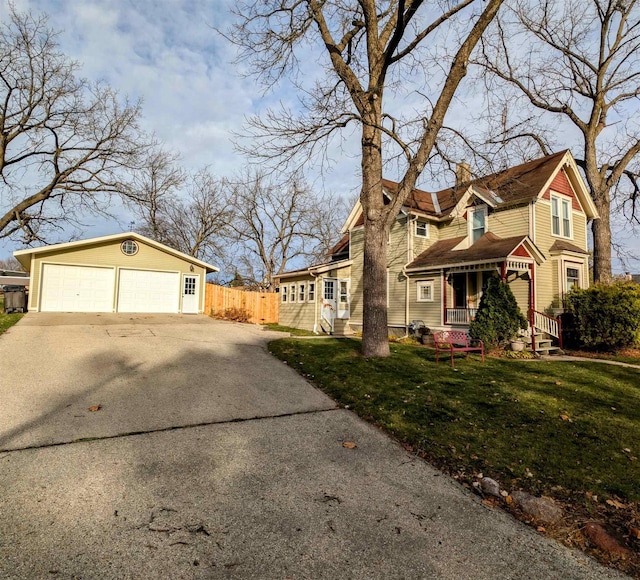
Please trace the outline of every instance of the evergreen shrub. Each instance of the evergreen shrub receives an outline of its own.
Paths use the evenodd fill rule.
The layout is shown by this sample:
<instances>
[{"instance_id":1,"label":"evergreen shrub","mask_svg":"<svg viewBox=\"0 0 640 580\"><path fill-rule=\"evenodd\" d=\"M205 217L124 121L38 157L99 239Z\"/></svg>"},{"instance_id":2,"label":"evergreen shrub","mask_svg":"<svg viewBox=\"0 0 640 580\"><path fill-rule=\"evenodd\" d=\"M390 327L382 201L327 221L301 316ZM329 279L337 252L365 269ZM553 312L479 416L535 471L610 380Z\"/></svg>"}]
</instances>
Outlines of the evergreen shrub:
<instances>
[{"instance_id":1,"label":"evergreen shrub","mask_svg":"<svg viewBox=\"0 0 640 580\"><path fill-rule=\"evenodd\" d=\"M472 338L483 340L485 345L496 346L503 345L507 342L517 337L519 329L527 329L527 321L520 309L510 287L497 276L493 276L488 280L487 287L482 296L475 319L470 323L469 332Z\"/></svg>"}]
</instances>

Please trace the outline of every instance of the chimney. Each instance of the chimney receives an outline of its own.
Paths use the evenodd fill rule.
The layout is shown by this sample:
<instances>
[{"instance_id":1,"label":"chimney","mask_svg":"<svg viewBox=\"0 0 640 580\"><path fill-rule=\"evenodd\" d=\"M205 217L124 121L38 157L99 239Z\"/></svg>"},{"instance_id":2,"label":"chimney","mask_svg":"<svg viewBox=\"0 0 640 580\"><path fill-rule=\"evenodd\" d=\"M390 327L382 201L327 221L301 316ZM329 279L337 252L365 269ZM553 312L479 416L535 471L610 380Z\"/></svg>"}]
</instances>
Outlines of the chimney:
<instances>
[{"instance_id":1,"label":"chimney","mask_svg":"<svg viewBox=\"0 0 640 580\"><path fill-rule=\"evenodd\" d=\"M458 186L468 182L471 180L471 173L470 164L464 160L456 165L456 180L455 184Z\"/></svg>"}]
</instances>

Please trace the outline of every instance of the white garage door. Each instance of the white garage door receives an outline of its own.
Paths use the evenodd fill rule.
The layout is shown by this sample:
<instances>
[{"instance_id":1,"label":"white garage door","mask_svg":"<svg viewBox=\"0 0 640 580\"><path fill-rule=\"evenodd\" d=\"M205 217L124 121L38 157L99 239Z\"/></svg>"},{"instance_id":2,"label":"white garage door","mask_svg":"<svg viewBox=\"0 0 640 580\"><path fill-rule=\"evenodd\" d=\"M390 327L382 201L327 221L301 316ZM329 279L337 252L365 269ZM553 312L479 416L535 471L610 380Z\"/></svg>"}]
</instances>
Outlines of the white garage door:
<instances>
[{"instance_id":1,"label":"white garage door","mask_svg":"<svg viewBox=\"0 0 640 580\"><path fill-rule=\"evenodd\" d=\"M118 312L147 313L177 313L179 308L180 278L180 273L121 269L120 274L118 297Z\"/></svg>"},{"instance_id":2,"label":"white garage door","mask_svg":"<svg viewBox=\"0 0 640 580\"><path fill-rule=\"evenodd\" d=\"M56 312L112 312L115 283L115 270L111 268L45 264L43 268L42 281L41 311Z\"/></svg>"}]
</instances>

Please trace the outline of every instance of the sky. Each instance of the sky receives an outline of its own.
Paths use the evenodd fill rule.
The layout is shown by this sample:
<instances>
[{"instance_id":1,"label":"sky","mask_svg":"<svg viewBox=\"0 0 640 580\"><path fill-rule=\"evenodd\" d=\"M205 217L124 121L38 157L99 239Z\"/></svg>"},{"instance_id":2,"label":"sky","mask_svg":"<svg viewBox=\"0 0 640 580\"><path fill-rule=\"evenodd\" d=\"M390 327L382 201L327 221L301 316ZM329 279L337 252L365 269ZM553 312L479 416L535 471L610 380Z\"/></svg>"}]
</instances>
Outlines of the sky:
<instances>
[{"instance_id":1,"label":"sky","mask_svg":"<svg viewBox=\"0 0 640 580\"><path fill-rule=\"evenodd\" d=\"M234 63L235 50L217 30L227 30L232 20L231 8L236 4L230 0L13 0L17 10L48 14L51 27L60 31L59 42L62 51L82 64L81 75L91 80L102 80L132 100L141 99L143 103L142 127L162 140L168 150L179 153L184 167L195 170L206 165L218 176L230 176L247 163L234 149L233 133L241 130L246 117L260 112L282 100L291 103L296 99L285 86L264 96L254 79L242 76L242 67ZM319 190L325 188L351 199L359 186L358 139L352 139L340 150L334 150L332 170L314 182ZM88 238L127 230L136 217L124 208L115 208L116 219L86 218L83 235ZM0 240L0 258L8 257L18 245ZM617 239L629 246L637 244L635 234L628 230ZM461 112L469 108L469 102L458 101L455 106ZM0 5L0 18L7 15L7 3ZM311 176L318 176L318 169L310 167Z\"/></svg>"}]
</instances>

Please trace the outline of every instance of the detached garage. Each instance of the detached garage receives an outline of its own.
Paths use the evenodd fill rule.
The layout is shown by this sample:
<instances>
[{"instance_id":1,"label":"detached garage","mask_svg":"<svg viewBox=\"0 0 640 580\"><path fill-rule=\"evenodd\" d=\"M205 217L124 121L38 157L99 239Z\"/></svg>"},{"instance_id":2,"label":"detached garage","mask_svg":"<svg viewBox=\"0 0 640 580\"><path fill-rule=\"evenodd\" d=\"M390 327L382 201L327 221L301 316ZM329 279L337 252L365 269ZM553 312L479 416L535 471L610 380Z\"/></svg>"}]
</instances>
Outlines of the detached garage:
<instances>
[{"instance_id":1,"label":"detached garage","mask_svg":"<svg viewBox=\"0 0 640 580\"><path fill-rule=\"evenodd\" d=\"M29 310L47 312L112 312L135 313L202 313L204 309L205 280L207 273L218 271L215 267L136 233L130 232L86 240L18 251L13 254L30 274Z\"/></svg>"}]
</instances>

